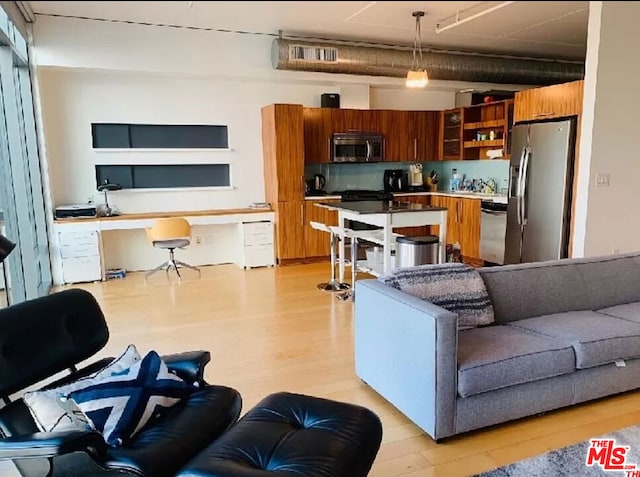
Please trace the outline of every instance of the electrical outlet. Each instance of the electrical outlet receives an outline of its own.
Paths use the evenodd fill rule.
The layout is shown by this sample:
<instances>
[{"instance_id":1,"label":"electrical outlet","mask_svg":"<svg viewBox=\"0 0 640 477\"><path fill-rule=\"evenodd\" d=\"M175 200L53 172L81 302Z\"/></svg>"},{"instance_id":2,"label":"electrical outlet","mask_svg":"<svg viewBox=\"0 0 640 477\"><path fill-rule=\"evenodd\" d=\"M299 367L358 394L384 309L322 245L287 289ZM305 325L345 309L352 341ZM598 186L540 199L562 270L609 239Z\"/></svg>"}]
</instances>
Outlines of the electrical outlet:
<instances>
[{"instance_id":1,"label":"electrical outlet","mask_svg":"<svg viewBox=\"0 0 640 477\"><path fill-rule=\"evenodd\" d=\"M202 245L203 241L203 240L201 236L194 236L194 240L193 241L194 245L198 246Z\"/></svg>"},{"instance_id":2,"label":"electrical outlet","mask_svg":"<svg viewBox=\"0 0 640 477\"><path fill-rule=\"evenodd\" d=\"M610 174L606 173L597 173L596 176L596 187L608 187L610 184Z\"/></svg>"},{"instance_id":3,"label":"electrical outlet","mask_svg":"<svg viewBox=\"0 0 640 477\"><path fill-rule=\"evenodd\" d=\"M618 248L613 248L611 252L613 254L619 254L620 252Z\"/></svg>"}]
</instances>

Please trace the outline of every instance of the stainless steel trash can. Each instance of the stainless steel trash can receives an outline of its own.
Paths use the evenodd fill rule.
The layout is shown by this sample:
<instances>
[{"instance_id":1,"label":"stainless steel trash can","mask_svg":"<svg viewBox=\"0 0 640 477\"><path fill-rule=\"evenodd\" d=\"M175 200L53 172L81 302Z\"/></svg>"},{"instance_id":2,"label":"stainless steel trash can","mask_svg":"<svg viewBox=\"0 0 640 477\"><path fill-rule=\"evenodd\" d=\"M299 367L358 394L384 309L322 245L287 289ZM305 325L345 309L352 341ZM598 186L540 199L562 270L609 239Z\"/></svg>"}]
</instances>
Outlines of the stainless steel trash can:
<instances>
[{"instance_id":1,"label":"stainless steel trash can","mask_svg":"<svg viewBox=\"0 0 640 477\"><path fill-rule=\"evenodd\" d=\"M426 264L436 264L439 260L439 236L431 235L426 236L402 236L396 238L397 247L396 250L396 267L408 267Z\"/></svg>"}]
</instances>

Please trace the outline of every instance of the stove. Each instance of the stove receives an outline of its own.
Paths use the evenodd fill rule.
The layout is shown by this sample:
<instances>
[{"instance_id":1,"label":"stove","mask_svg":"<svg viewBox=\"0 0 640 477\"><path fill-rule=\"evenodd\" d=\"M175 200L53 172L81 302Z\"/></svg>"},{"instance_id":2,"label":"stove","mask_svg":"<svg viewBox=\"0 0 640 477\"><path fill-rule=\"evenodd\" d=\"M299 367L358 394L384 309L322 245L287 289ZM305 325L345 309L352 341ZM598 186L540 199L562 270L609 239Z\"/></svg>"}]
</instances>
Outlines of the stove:
<instances>
[{"instance_id":1,"label":"stove","mask_svg":"<svg viewBox=\"0 0 640 477\"><path fill-rule=\"evenodd\" d=\"M386 192L382 190L369 190L355 189L353 190L346 190L341 192L341 200L345 202L362 201L376 201L393 200L393 196L390 192Z\"/></svg>"}]
</instances>

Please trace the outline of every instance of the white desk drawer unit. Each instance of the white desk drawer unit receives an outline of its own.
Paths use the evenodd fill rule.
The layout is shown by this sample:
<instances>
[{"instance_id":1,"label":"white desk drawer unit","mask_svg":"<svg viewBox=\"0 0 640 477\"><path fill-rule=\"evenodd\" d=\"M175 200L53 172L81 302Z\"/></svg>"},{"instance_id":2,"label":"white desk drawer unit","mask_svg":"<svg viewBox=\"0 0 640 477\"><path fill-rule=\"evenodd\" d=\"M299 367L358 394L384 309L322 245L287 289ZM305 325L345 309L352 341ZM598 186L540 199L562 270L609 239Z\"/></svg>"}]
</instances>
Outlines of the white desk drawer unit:
<instances>
[{"instance_id":1,"label":"white desk drawer unit","mask_svg":"<svg viewBox=\"0 0 640 477\"><path fill-rule=\"evenodd\" d=\"M65 231L63 232L58 232L58 239L63 278L64 283L73 283L95 281L102 279L102 273L98 231L92 231L70 232Z\"/></svg>"},{"instance_id":2,"label":"white desk drawer unit","mask_svg":"<svg viewBox=\"0 0 640 477\"><path fill-rule=\"evenodd\" d=\"M274 238L273 223L269 222L250 222L240 224L243 248L242 253L242 267L247 268L269 266L275 266Z\"/></svg>"}]
</instances>

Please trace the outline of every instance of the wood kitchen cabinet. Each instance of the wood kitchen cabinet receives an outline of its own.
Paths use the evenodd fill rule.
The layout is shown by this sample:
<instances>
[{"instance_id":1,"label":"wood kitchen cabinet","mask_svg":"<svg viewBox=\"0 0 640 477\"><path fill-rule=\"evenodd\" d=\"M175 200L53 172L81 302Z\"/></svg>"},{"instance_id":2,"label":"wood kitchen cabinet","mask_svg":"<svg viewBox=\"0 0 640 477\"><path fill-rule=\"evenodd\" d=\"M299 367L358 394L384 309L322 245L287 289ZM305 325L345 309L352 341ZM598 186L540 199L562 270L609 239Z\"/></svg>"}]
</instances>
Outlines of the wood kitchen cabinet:
<instances>
[{"instance_id":1,"label":"wood kitchen cabinet","mask_svg":"<svg viewBox=\"0 0 640 477\"><path fill-rule=\"evenodd\" d=\"M480 209L481 203L480 199L462 198L442 196L431 196L431 205L439 207L447 207L447 225L446 244L452 244L459 243L463 257L471 259L478 259L480 254L480 227L481 213ZM432 234L439 234L439 226L432 226Z\"/></svg>"},{"instance_id":2,"label":"wood kitchen cabinet","mask_svg":"<svg viewBox=\"0 0 640 477\"><path fill-rule=\"evenodd\" d=\"M335 203L341 201L338 199L323 199L321 200L306 200L304 206L304 256L308 258L315 257L326 257L330 255L330 238L328 233L316 230L310 226L310 222L313 221L330 225L338 225L338 212L314 205L319 202L330 203Z\"/></svg>"},{"instance_id":3,"label":"wood kitchen cabinet","mask_svg":"<svg viewBox=\"0 0 640 477\"><path fill-rule=\"evenodd\" d=\"M440 112L439 129L438 160L462 160L463 156L463 126L464 108L456 108Z\"/></svg>"},{"instance_id":4,"label":"wood kitchen cabinet","mask_svg":"<svg viewBox=\"0 0 640 477\"><path fill-rule=\"evenodd\" d=\"M300 201L278 202L275 208L276 244L276 255L279 261L299 259L305 257L304 242L304 200L298 200Z\"/></svg>"},{"instance_id":5,"label":"wood kitchen cabinet","mask_svg":"<svg viewBox=\"0 0 640 477\"><path fill-rule=\"evenodd\" d=\"M439 112L435 111L413 111L409 113L410 115L410 123L413 139L413 156L411 160L418 162L432 161L437 160L438 156L439 117Z\"/></svg>"},{"instance_id":6,"label":"wood kitchen cabinet","mask_svg":"<svg viewBox=\"0 0 640 477\"><path fill-rule=\"evenodd\" d=\"M321 163L327 163L331 162L331 158L330 143L333 130L332 121L332 110L328 108L304 108L303 112L304 128L304 162L308 164Z\"/></svg>"},{"instance_id":7,"label":"wood kitchen cabinet","mask_svg":"<svg viewBox=\"0 0 640 477\"><path fill-rule=\"evenodd\" d=\"M479 259L480 255L480 237L481 215L481 199L471 199L461 198L457 199L458 205L460 211L459 215L460 229L460 238L461 250L463 257Z\"/></svg>"},{"instance_id":8,"label":"wood kitchen cabinet","mask_svg":"<svg viewBox=\"0 0 640 477\"><path fill-rule=\"evenodd\" d=\"M414 160L414 140L410 119L410 111L400 111L386 110L382 112L382 120L381 131L385 139L385 161L389 161L394 162L399 161L404 162Z\"/></svg>"},{"instance_id":9,"label":"wood kitchen cabinet","mask_svg":"<svg viewBox=\"0 0 640 477\"><path fill-rule=\"evenodd\" d=\"M305 193L304 170L303 107L298 105L275 104L262 108L262 135L266 201L271 203L303 200Z\"/></svg>"},{"instance_id":10,"label":"wood kitchen cabinet","mask_svg":"<svg viewBox=\"0 0 640 477\"><path fill-rule=\"evenodd\" d=\"M303 109L301 105L273 104L262 108L262 133L265 191L266 201L270 203L275 212L276 256L279 261L304 257L304 230L303 226L304 214L304 154L303 131Z\"/></svg>"},{"instance_id":11,"label":"wood kitchen cabinet","mask_svg":"<svg viewBox=\"0 0 640 477\"><path fill-rule=\"evenodd\" d=\"M518 122L557 118L580 115L582 111L582 105L584 81L580 80L567 83L520 91L515 94L515 103L514 122Z\"/></svg>"},{"instance_id":12,"label":"wood kitchen cabinet","mask_svg":"<svg viewBox=\"0 0 640 477\"><path fill-rule=\"evenodd\" d=\"M362 114L361 110L355 109L344 109L332 108L331 113L332 131L340 133L357 132L365 131L364 117Z\"/></svg>"},{"instance_id":13,"label":"wood kitchen cabinet","mask_svg":"<svg viewBox=\"0 0 640 477\"><path fill-rule=\"evenodd\" d=\"M447 223L446 244L453 244L460 241L460 229L458 217L457 198L445 196L431 196L431 205L435 207L443 207L447 209ZM439 234L439 226L431 226L432 234L437 235Z\"/></svg>"}]
</instances>

